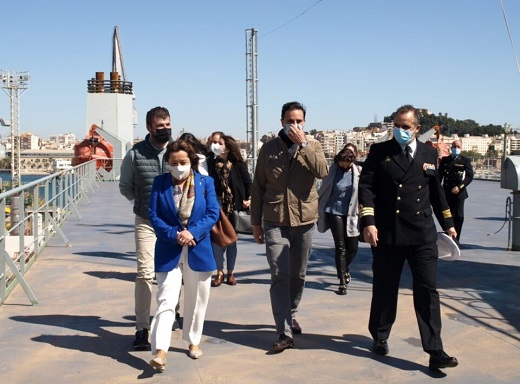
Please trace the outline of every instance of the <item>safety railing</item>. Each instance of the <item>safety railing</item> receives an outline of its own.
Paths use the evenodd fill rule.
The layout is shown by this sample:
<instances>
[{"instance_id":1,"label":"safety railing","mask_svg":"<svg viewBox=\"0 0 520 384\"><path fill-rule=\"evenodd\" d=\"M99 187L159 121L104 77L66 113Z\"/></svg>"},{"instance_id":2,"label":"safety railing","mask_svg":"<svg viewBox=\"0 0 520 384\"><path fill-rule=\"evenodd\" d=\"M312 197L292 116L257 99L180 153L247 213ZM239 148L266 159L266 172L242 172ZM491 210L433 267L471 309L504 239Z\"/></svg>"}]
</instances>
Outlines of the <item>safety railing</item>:
<instances>
[{"instance_id":1,"label":"safety railing","mask_svg":"<svg viewBox=\"0 0 520 384\"><path fill-rule=\"evenodd\" d=\"M57 234L67 246L71 246L66 234L60 229L68 217L73 214L81 220L81 215L78 208L79 202L83 200L90 202L88 195L95 193L94 187L98 187L98 182L119 180L119 174L121 159L112 159L104 161L99 159L87 162L72 168L47 176L0 194L0 210L6 214L0 214L0 229L3 229L0 236L0 306L18 283L21 285L32 304L37 304L38 300L25 280L24 275L51 239Z\"/></svg>"}]
</instances>

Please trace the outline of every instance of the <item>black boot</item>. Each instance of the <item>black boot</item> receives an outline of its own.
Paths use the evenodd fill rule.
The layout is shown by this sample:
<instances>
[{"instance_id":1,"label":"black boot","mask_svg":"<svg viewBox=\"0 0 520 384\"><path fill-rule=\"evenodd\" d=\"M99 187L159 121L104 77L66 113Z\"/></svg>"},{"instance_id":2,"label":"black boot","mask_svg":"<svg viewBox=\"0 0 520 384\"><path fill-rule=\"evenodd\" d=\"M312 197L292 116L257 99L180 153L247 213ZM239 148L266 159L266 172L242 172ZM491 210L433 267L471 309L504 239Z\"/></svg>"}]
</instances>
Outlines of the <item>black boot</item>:
<instances>
[{"instance_id":1,"label":"black boot","mask_svg":"<svg viewBox=\"0 0 520 384\"><path fill-rule=\"evenodd\" d=\"M351 276L349 271L347 267L347 270L345 274L345 284L349 285L347 284L349 284L351 280Z\"/></svg>"},{"instance_id":2,"label":"black boot","mask_svg":"<svg viewBox=\"0 0 520 384\"><path fill-rule=\"evenodd\" d=\"M337 291L336 292L337 295L346 295L347 293L347 285L345 284L340 284Z\"/></svg>"},{"instance_id":3,"label":"black boot","mask_svg":"<svg viewBox=\"0 0 520 384\"><path fill-rule=\"evenodd\" d=\"M347 293L347 286L346 281L344 278L340 278L340 281L338 289L338 290L334 292L338 295L346 295Z\"/></svg>"}]
</instances>

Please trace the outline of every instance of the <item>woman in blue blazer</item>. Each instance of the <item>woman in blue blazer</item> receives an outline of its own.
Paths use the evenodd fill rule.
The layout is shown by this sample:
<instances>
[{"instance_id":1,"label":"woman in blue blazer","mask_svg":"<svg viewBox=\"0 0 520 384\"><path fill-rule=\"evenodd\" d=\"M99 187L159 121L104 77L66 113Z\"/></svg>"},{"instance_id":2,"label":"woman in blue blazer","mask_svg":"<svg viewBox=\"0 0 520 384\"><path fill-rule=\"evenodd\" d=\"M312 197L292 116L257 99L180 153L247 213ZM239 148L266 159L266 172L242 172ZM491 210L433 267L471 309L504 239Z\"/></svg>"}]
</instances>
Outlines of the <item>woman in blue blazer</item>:
<instances>
[{"instance_id":1,"label":"woman in blue blazer","mask_svg":"<svg viewBox=\"0 0 520 384\"><path fill-rule=\"evenodd\" d=\"M181 286L184 281L184 312L183 339L189 343L189 357L196 359L203 355L199 346L202 334L204 320L209 297L212 273L216 268L210 237L210 231L219 218L219 206L216 197L213 178L197 173L198 157L193 147L185 141L179 140L169 144L164 156L170 167L171 172L155 177L149 204L149 217L157 237L155 248L155 268L158 287L157 298L157 308L151 326L151 342L153 358L149 364L157 370L164 371L166 363L166 354L170 345L172 325L175 319L175 308L178 302Z\"/></svg>"}]
</instances>

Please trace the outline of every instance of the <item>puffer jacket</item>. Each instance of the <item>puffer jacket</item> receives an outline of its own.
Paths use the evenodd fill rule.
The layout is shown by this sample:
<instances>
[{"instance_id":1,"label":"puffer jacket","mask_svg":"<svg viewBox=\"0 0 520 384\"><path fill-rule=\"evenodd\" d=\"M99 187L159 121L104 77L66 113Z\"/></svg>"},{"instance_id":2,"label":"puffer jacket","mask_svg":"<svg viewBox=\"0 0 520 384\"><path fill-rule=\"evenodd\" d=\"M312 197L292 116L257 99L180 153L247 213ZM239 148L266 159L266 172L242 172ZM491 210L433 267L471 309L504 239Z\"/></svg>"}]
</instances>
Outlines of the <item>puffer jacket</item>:
<instances>
[{"instance_id":1,"label":"puffer jacket","mask_svg":"<svg viewBox=\"0 0 520 384\"><path fill-rule=\"evenodd\" d=\"M169 172L169 167L163 158L166 151L166 147L161 150L157 149L150 144L148 133L144 140L136 144L128 152L122 162L121 169L120 184L119 182L120 193L128 199L134 201L133 212L140 217L149 220L148 208L154 177L164 173Z\"/></svg>"}]
</instances>

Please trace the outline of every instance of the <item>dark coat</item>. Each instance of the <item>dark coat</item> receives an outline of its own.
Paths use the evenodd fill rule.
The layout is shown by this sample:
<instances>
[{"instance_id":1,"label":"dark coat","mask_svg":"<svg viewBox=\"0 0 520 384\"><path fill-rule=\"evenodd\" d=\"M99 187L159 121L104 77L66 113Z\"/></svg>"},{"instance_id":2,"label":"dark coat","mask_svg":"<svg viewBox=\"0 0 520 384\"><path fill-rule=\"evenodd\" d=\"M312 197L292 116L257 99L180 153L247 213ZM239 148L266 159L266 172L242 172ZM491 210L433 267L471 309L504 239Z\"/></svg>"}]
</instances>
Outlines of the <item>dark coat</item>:
<instances>
[{"instance_id":1,"label":"dark coat","mask_svg":"<svg viewBox=\"0 0 520 384\"><path fill-rule=\"evenodd\" d=\"M243 200L250 200L252 180L245 162L238 162L233 164L230 173L231 180L230 185L233 196L235 208L236 211L243 211ZM214 179L217 198L221 198L222 194L222 186L215 166L216 160L212 156L207 159L208 171L209 175Z\"/></svg>"},{"instance_id":2,"label":"dark coat","mask_svg":"<svg viewBox=\"0 0 520 384\"><path fill-rule=\"evenodd\" d=\"M458 156L454 159L451 155L442 158L439 167L439 174L440 180L443 184L446 196L454 195L450 192L457 185L461 191L457 196L460 199L465 199L469 196L466 187L470 184L473 179L473 170L470 159L461 155Z\"/></svg>"},{"instance_id":3,"label":"dark coat","mask_svg":"<svg viewBox=\"0 0 520 384\"><path fill-rule=\"evenodd\" d=\"M433 217L434 213L444 231L453 226L453 220L437 172L437 153L435 149L418 141L414 161L410 164L397 141L393 139L385 142L374 144L370 147L370 152L363 166L359 184L359 195L361 228L370 225L377 225L379 243L386 245L399 246L419 245L437 241L437 231Z\"/></svg>"}]
</instances>

